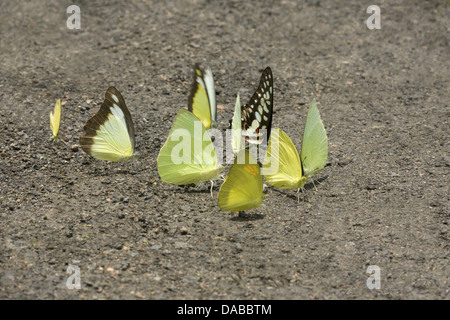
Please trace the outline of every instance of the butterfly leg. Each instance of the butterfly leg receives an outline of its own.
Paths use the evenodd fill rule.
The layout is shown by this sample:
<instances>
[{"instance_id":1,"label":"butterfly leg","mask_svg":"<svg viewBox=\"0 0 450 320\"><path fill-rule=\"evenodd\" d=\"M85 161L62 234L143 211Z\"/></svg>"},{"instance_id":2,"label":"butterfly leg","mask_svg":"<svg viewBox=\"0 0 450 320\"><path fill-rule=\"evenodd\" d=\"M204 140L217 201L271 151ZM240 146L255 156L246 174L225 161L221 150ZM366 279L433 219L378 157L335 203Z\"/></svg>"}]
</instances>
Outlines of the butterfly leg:
<instances>
[{"instance_id":1,"label":"butterfly leg","mask_svg":"<svg viewBox=\"0 0 450 320\"><path fill-rule=\"evenodd\" d=\"M301 187L300 189L303 195L303 202L305 202L305 198L307 197L306 192L304 188L305 187Z\"/></svg>"},{"instance_id":2,"label":"butterfly leg","mask_svg":"<svg viewBox=\"0 0 450 320\"><path fill-rule=\"evenodd\" d=\"M63 142L65 146L69 147L69 145L66 141L61 138L58 138L58 140Z\"/></svg>"},{"instance_id":3,"label":"butterfly leg","mask_svg":"<svg viewBox=\"0 0 450 320\"><path fill-rule=\"evenodd\" d=\"M298 188L297 191L297 199L298 203L300 202L299 197L300 199L300 190L303 195L303 203L305 200L306 193L304 188L302 187L300 188Z\"/></svg>"},{"instance_id":4,"label":"butterfly leg","mask_svg":"<svg viewBox=\"0 0 450 320\"><path fill-rule=\"evenodd\" d=\"M210 191L212 199L213 197L213 192L214 180L212 179L209 181L211 182L211 186Z\"/></svg>"},{"instance_id":5,"label":"butterfly leg","mask_svg":"<svg viewBox=\"0 0 450 320\"><path fill-rule=\"evenodd\" d=\"M318 190L314 182L314 179L310 180L312 181L315 191L319 191Z\"/></svg>"}]
</instances>

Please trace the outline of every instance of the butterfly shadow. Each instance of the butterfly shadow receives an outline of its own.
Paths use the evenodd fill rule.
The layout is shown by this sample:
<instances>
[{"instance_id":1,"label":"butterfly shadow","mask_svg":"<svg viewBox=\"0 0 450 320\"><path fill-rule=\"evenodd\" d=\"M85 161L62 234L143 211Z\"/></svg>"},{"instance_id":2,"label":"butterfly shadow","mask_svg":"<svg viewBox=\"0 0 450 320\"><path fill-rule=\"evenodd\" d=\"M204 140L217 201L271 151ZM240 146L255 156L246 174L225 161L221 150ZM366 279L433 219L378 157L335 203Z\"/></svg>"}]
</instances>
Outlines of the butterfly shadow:
<instances>
[{"instance_id":1,"label":"butterfly shadow","mask_svg":"<svg viewBox=\"0 0 450 320\"><path fill-rule=\"evenodd\" d=\"M233 215L230 220L235 221L254 221L264 219L266 215L264 214L247 213L244 211L240 211L237 215Z\"/></svg>"},{"instance_id":2,"label":"butterfly shadow","mask_svg":"<svg viewBox=\"0 0 450 320\"><path fill-rule=\"evenodd\" d=\"M107 177L109 177L121 175L135 175L139 173L134 168L124 168L122 163L113 163L106 167L107 166L101 167L94 167L89 170L88 174L96 176ZM92 164L93 164L95 160L85 160L82 164L88 167Z\"/></svg>"},{"instance_id":3,"label":"butterfly shadow","mask_svg":"<svg viewBox=\"0 0 450 320\"><path fill-rule=\"evenodd\" d=\"M297 193L292 194L292 190L288 190L272 188L272 191L276 192L294 200L297 201L298 199Z\"/></svg>"},{"instance_id":4,"label":"butterfly shadow","mask_svg":"<svg viewBox=\"0 0 450 320\"><path fill-rule=\"evenodd\" d=\"M317 190L317 186L315 183L319 184L328 179L328 176L325 176L318 179L312 180L304 185L304 186L301 191L297 191L303 193L303 201L307 200L307 197L309 193L307 195L306 191L315 190ZM283 195L296 201L299 201L300 198L297 192L293 194L292 189L290 190L283 189L279 189L272 187L271 190L278 193Z\"/></svg>"},{"instance_id":5,"label":"butterfly shadow","mask_svg":"<svg viewBox=\"0 0 450 320\"><path fill-rule=\"evenodd\" d=\"M210 184L208 185L201 183L196 183L198 184L192 183L194 184L181 185L177 187L182 190L184 191L182 192L189 193L200 194L204 194L209 193L210 195L215 188L216 190L216 185L214 185L213 184L212 189Z\"/></svg>"},{"instance_id":6,"label":"butterfly shadow","mask_svg":"<svg viewBox=\"0 0 450 320\"><path fill-rule=\"evenodd\" d=\"M328 175L321 177L317 179L312 179L302 188L306 191L307 190L317 190L317 186L316 183L319 184L320 184L328 179Z\"/></svg>"}]
</instances>

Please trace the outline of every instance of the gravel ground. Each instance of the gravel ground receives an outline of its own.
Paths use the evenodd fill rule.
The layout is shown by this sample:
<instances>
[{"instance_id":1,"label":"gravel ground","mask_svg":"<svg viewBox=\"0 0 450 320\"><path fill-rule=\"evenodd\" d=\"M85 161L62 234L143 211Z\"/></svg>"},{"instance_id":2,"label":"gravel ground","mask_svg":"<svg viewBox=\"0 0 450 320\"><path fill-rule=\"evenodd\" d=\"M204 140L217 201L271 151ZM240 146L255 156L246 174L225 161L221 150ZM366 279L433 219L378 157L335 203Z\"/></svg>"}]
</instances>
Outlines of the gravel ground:
<instances>
[{"instance_id":1,"label":"gravel ground","mask_svg":"<svg viewBox=\"0 0 450 320\"><path fill-rule=\"evenodd\" d=\"M2 2L0 17L0 299L450 299L449 128L449 28L450 6L448 1L343 1L321 0L299 1L76 1L81 10L81 30L69 30L66 26L68 1L7 1ZM163 183L157 174L156 159L178 110L186 107L195 62L211 67L216 81L219 129L227 129L238 91L244 104L256 88L262 70L270 65L274 76L274 104L273 127L282 128L300 149L307 108L312 98L316 98L329 139L329 158L316 190L309 183L299 202L295 191L265 187L266 196L262 207L249 211L245 217L220 211L216 203L220 183L216 183L211 199L208 183L186 188ZM131 163L109 163L90 158L78 146L84 123L98 110L108 86L116 86L125 98L135 123L137 148L141 156ZM65 142L49 142L50 132L48 116L58 98L64 102L60 135ZM381 30L371 30L366 27L368 5L377 3L381 8ZM366 284L369 265L379 266L381 289L369 290ZM69 266L80 268L81 290L66 287Z\"/></svg>"}]
</instances>

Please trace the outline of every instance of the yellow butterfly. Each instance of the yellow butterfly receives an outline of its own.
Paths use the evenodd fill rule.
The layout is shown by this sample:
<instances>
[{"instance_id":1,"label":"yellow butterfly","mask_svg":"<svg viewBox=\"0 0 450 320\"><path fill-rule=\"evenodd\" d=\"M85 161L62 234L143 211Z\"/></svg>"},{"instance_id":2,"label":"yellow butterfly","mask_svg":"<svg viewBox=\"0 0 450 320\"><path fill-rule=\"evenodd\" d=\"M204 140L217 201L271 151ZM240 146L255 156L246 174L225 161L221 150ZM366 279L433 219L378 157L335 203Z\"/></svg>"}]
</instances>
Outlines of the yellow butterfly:
<instances>
[{"instance_id":1,"label":"yellow butterfly","mask_svg":"<svg viewBox=\"0 0 450 320\"><path fill-rule=\"evenodd\" d=\"M161 149L158 156L157 161L158 172L162 180L167 183L182 185L214 179L224 168L219 164L213 143L201 121L193 114L185 109L180 109L175 119L166 142Z\"/></svg>"},{"instance_id":2,"label":"yellow butterfly","mask_svg":"<svg viewBox=\"0 0 450 320\"><path fill-rule=\"evenodd\" d=\"M216 127L217 123L217 112L215 91L213 75L210 68L207 68L205 73L201 69L197 63L194 68L194 79L188 101L188 110L194 114L197 118L201 120L205 128L207 129Z\"/></svg>"},{"instance_id":3,"label":"yellow butterfly","mask_svg":"<svg viewBox=\"0 0 450 320\"><path fill-rule=\"evenodd\" d=\"M302 144L301 155L299 156L296 148L289 137L280 129L274 129L270 137L267 152L263 164L263 172L267 182L275 187L285 189L298 189L302 188L309 178L318 173L325 167L327 161L328 147L328 140L315 100L313 100L309 109L305 126Z\"/></svg>"},{"instance_id":4,"label":"yellow butterfly","mask_svg":"<svg viewBox=\"0 0 450 320\"><path fill-rule=\"evenodd\" d=\"M235 158L234 163L231 167L227 176L219 191L218 204L221 210L233 212L242 211L258 207L260 206L264 198L263 191L263 182L259 166L254 158L247 149L242 149Z\"/></svg>"},{"instance_id":5,"label":"yellow butterfly","mask_svg":"<svg viewBox=\"0 0 450 320\"><path fill-rule=\"evenodd\" d=\"M99 111L93 117L89 119L84 127L85 134L80 138L80 145L85 152L93 157L101 160L114 161L128 161L136 156L135 149L135 131L131 115L120 92L115 87L110 87L105 94L105 99Z\"/></svg>"},{"instance_id":6,"label":"yellow butterfly","mask_svg":"<svg viewBox=\"0 0 450 320\"><path fill-rule=\"evenodd\" d=\"M62 100L58 99L55 105L53 113L51 110L50 115L50 127L52 131L53 137L51 138L55 139L59 138L59 131L61 116L61 101Z\"/></svg>"}]
</instances>

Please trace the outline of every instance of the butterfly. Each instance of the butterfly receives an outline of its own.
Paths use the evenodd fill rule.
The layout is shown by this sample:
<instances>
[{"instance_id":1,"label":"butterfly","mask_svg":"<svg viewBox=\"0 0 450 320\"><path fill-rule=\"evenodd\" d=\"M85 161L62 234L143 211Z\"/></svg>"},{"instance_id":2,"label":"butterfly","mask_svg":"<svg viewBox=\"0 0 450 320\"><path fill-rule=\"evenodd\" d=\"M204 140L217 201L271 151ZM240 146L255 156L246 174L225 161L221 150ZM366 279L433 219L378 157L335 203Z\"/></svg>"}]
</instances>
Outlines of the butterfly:
<instances>
[{"instance_id":1,"label":"butterfly","mask_svg":"<svg viewBox=\"0 0 450 320\"><path fill-rule=\"evenodd\" d=\"M245 132L243 133L249 138L245 139L250 143L255 144L260 144L264 141L267 142L270 136L272 122L273 102L273 78L271 68L267 67L263 72L261 76L259 86L247 104L242 108L241 113L242 128ZM266 138L264 138L262 130L266 130Z\"/></svg>"},{"instance_id":2,"label":"butterfly","mask_svg":"<svg viewBox=\"0 0 450 320\"><path fill-rule=\"evenodd\" d=\"M194 114L197 118L201 120L205 128L208 129L217 125L217 111L214 81L212 73L210 68L207 68L205 73L201 69L197 63L194 68L194 77L193 82L188 100L188 110Z\"/></svg>"},{"instance_id":3,"label":"butterfly","mask_svg":"<svg viewBox=\"0 0 450 320\"><path fill-rule=\"evenodd\" d=\"M211 139L202 122L192 113L184 109L180 109L175 119L166 141L159 153L157 161L158 172L163 182L179 185L182 185L206 181L217 177L224 168L218 163L215 149Z\"/></svg>"},{"instance_id":4,"label":"butterfly","mask_svg":"<svg viewBox=\"0 0 450 320\"><path fill-rule=\"evenodd\" d=\"M218 199L218 204L221 210L226 211L235 212L247 210L258 207L260 206L264 198L263 191L263 182L259 166L251 154L247 149L242 149L235 158L234 162L231 167L228 174L220 188Z\"/></svg>"},{"instance_id":5,"label":"butterfly","mask_svg":"<svg viewBox=\"0 0 450 320\"><path fill-rule=\"evenodd\" d=\"M130 160L136 156L135 149L135 130L131 115L120 92L115 87L110 87L106 92L105 99L98 112L91 118L87 122L84 127L85 134L80 138L80 145L85 152L93 157L101 160L114 161L126 161Z\"/></svg>"},{"instance_id":6,"label":"butterfly","mask_svg":"<svg viewBox=\"0 0 450 320\"><path fill-rule=\"evenodd\" d=\"M59 138L59 134L58 136L59 131L61 116L61 101L62 100L58 99L55 105L53 113L51 110L50 115L50 127L52 131L53 137L51 138L55 139Z\"/></svg>"},{"instance_id":7,"label":"butterfly","mask_svg":"<svg viewBox=\"0 0 450 320\"><path fill-rule=\"evenodd\" d=\"M309 108L305 126L302 144L301 155L299 156L297 150L289 137L280 129L274 129L270 138L266 156L263 163L263 172L267 182L275 187L285 189L298 189L302 188L309 178L319 173L326 166L328 151L328 141L325 129L321 120L318 108L314 99Z\"/></svg>"},{"instance_id":8,"label":"butterfly","mask_svg":"<svg viewBox=\"0 0 450 320\"><path fill-rule=\"evenodd\" d=\"M241 107L239 93L236 100L234 113L233 117L231 121L232 138L231 143L234 154L235 155L237 154L242 147L242 132L241 125L242 127L241 120Z\"/></svg>"}]
</instances>

